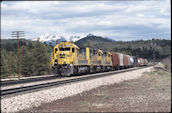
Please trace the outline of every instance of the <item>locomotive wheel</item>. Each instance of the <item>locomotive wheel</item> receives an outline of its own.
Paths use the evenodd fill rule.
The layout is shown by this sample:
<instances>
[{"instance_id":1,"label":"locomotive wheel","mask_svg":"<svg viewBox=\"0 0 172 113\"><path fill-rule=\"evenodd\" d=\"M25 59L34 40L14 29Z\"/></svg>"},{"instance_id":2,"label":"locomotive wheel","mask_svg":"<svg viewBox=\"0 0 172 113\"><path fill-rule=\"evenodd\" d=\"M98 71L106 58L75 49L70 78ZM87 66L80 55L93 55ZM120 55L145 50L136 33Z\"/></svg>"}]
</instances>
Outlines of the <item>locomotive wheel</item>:
<instances>
[{"instance_id":1,"label":"locomotive wheel","mask_svg":"<svg viewBox=\"0 0 172 113\"><path fill-rule=\"evenodd\" d=\"M78 75L78 67L74 67L73 72L74 77L76 75Z\"/></svg>"},{"instance_id":2,"label":"locomotive wheel","mask_svg":"<svg viewBox=\"0 0 172 113\"><path fill-rule=\"evenodd\" d=\"M62 76L63 75L59 72L57 72L58 76Z\"/></svg>"},{"instance_id":3,"label":"locomotive wheel","mask_svg":"<svg viewBox=\"0 0 172 113\"><path fill-rule=\"evenodd\" d=\"M88 67L88 69L86 73L87 74L91 73L90 72L90 67Z\"/></svg>"}]
</instances>

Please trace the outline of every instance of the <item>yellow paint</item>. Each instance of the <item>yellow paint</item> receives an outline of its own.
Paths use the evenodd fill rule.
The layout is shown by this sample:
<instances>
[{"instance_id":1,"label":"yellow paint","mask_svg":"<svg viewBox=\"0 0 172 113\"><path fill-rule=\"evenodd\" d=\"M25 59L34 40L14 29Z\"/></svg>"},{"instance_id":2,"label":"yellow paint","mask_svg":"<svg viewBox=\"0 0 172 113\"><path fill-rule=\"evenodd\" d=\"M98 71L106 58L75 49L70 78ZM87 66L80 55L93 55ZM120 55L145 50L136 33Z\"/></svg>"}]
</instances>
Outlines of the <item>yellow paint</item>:
<instances>
[{"instance_id":1,"label":"yellow paint","mask_svg":"<svg viewBox=\"0 0 172 113\"><path fill-rule=\"evenodd\" d=\"M102 59L103 59L103 66L112 66L112 59L111 61L112 57L112 54L110 52L106 52L106 56L104 52Z\"/></svg>"},{"instance_id":2,"label":"yellow paint","mask_svg":"<svg viewBox=\"0 0 172 113\"><path fill-rule=\"evenodd\" d=\"M86 49L86 55L88 63L89 66L90 64L90 51L88 47Z\"/></svg>"},{"instance_id":3,"label":"yellow paint","mask_svg":"<svg viewBox=\"0 0 172 113\"><path fill-rule=\"evenodd\" d=\"M100 50L98 50L97 59L99 65L103 65L102 62L102 58L103 52Z\"/></svg>"},{"instance_id":4,"label":"yellow paint","mask_svg":"<svg viewBox=\"0 0 172 113\"><path fill-rule=\"evenodd\" d=\"M111 57L111 53L109 52L107 52L107 55L105 59L103 56L103 52L100 50L96 50L94 55L90 53L90 48L87 47L87 48L80 49L79 47L74 44L70 42L62 42L58 44L54 47L54 50L52 54L51 55L51 62L50 64L51 66L55 64L55 60L57 60L57 64L59 65L66 64L71 64L75 66L80 65L96 66L97 65L112 65Z\"/></svg>"},{"instance_id":5,"label":"yellow paint","mask_svg":"<svg viewBox=\"0 0 172 113\"><path fill-rule=\"evenodd\" d=\"M107 52L107 56L106 61L107 59L107 65L111 65L112 67L112 54L109 52Z\"/></svg>"},{"instance_id":6,"label":"yellow paint","mask_svg":"<svg viewBox=\"0 0 172 113\"><path fill-rule=\"evenodd\" d=\"M54 59L53 59L54 61L57 60L59 65L66 64L75 64L76 62L76 60L77 52L79 48L74 44L70 42L62 42L58 44L54 47ZM72 50L73 48L74 52Z\"/></svg>"}]
</instances>

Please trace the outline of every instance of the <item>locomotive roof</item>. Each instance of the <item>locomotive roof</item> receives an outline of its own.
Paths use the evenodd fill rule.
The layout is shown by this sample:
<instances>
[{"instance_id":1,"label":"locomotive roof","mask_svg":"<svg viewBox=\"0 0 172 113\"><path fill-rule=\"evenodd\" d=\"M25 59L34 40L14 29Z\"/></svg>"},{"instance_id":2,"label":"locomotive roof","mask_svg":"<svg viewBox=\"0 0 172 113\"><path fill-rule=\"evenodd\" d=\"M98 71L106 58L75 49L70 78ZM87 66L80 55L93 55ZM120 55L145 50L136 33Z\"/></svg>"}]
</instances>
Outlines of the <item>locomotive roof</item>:
<instances>
[{"instance_id":1,"label":"locomotive roof","mask_svg":"<svg viewBox=\"0 0 172 113\"><path fill-rule=\"evenodd\" d=\"M64 42L60 42L60 43L56 45L60 45L61 43L65 43L70 44L78 49L79 47L73 43L72 42L62 41Z\"/></svg>"}]
</instances>

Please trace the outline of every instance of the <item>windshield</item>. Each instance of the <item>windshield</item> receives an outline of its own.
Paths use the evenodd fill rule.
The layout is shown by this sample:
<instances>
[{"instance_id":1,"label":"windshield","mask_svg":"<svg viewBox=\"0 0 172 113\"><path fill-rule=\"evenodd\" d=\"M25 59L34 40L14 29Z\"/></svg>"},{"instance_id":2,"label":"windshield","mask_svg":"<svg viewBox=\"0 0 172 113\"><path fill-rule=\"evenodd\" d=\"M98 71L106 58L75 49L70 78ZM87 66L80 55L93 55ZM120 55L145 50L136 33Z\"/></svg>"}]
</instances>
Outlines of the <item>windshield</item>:
<instances>
[{"instance_id":1,"label":"windshield","mask_svg":"<svg viewBox=\"0 0 172 113\"><path fill-rule=\"evenodd\" d=\"M70 51L70 48L59 48L60 51Z\"/></svg>"}]
</instances>

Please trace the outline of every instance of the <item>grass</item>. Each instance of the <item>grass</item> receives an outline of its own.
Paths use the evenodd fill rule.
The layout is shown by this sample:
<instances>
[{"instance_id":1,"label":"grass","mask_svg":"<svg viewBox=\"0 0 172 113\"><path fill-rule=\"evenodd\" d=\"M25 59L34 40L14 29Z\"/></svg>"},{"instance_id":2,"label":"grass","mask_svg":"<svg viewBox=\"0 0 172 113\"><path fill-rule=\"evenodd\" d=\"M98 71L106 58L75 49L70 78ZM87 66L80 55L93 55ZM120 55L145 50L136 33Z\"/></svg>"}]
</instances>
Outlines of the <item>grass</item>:
<instances>
[{"instance_id":1,"label":"grass","mask_svg":"<svg viewBox=\"0 0 172 113\"><path fill-rule=\"evenodd\" d=\"M162 68L155 68L149 72L145 72L142 74L146 75L150 75L148 76L154 75L167 76L171 75L172 74L168 72Z\"/></svg>"},{"instance_id":2,"label":"grass","mask_svg":"<svg viewBox=\"0 0 172 113\"><path fill-rule=\"evenodd\" d=\"M170 73L166 71L162 70L160 70L156 72L160 75L168 75L166 76L170 75Z\"/></svg>"},{"instance_id":3,"label":"grass","mask_svg":"<svg viewBox=\"0 0 172 113\"><path fill-rule=\"evenodd\" d=\"M105 98L103 99L109 99L111 97L107 95L103 97Z\"/></svg>"},{"instance_id":4,"label":"grass","mask_svg":"<svg viewBox=\"0 0 172 113\"><path fill-rule=\"evenodd\" d=\"M152 72L143 72L144 75L155 75L155 71L150 71Z\"/></svg>"},{"instance_id":5,"label":"grass","mask_svg":"<svg viewBox=\"0 0 172 113\"><path fill-rule=\"evenodd\" d=\"M103 97L105 99L109 99L110 98L106 93L108 92L103 92L97 91L99 92L94 94L94 95L99 97Z\"/></svg>"},{"instance_id":6,"label":"grass","mask_svg":"<svg viewBox=\"0 0 172 113\"><path fill-rule=\"evenodd\" d=\"M93 106L92 105L90 102L86 101L84 101L83 104L89 107Z\"/></svg>"},{"instance_id":7,"label":"grass","mask_svg":"<svg viewBox=\"0 0 172 113\"><path fill-rule=\"evenodd\" d=\"M94 103L93 101L93 103L85 100L86 101L83 101L82 105L84 106L91 107L95 107L99 108L105 105L105 103L101 103L104 101L101 99L107 100L111 97L104 92L105 91L101 92L103 91L99 91L93 95L99 97L98 101L102 101L100 102L96 103L98 102Z\"/></svg>"},{"instance_id":8,"label":"grass","mask_svg":"<svg viewBox=\"0 0 172 113\"><path fill-rule=\"evenodd\" d=\"M106 94L102 93L97 93L93 95L97 96L104 96Z\"/></svg>"},{"instance_id":9,"label":"grass","mask_svg":"<svg viewBox=\"0 0 172 113\"><path fill-rule=\"evenodd\" d=\"M156 89L163 91L167 90L166 89L165 87L164 89L164 84L169 84L167 83L162 82L165 81L169 81L171 78L171 73L170 73L163 68L159 67L155 67L154 69L149 72L145 72L142 74L147 75L142 77L150 78L152 78L148 80L150 80L154 83L151 88L151 89L156 90L154 89L158 90Z\"/></svg>"}]
</instances>

